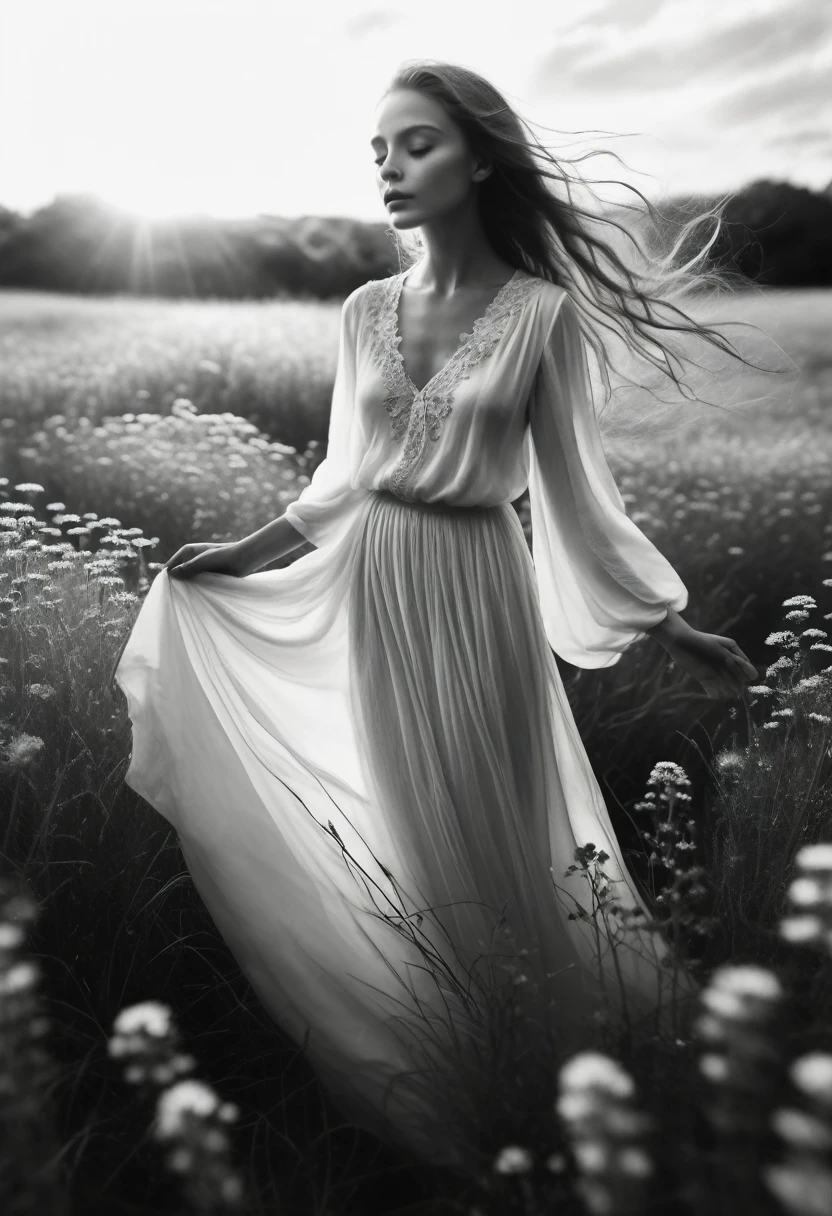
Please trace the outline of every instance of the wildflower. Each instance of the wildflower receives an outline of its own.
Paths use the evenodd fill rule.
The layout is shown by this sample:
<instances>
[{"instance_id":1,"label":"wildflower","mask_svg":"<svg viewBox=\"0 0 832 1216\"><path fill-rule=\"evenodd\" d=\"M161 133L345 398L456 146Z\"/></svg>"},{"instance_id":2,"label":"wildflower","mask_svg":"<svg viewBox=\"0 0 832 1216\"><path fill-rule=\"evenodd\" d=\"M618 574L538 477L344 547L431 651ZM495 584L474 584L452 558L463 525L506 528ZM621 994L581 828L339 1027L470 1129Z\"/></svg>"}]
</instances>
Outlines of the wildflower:
<instances>
[{"instance_id":1,"label":"wildflower","mask_svg":"<svg viewBox=\"0 0 832 1216\"><path fill-rule=\"evenodd\" d=\"M823 889L816 879L806 877L801 877L792 882L788 894L791 902L799 906L805 906L815 904L823 898Z\"/></svg>"},{"instance_id":2,"label":"wildflower","mask_svg":"<svg viewBox=\"0 0 832 1216\"><path fill-rule=\"evenodd\" d=\"M812 596L806 595L797 595L782 602L782 607L803 607L812 609L817 607L816 601Z\"/></svg>"},{"instance_id":3,"label":"wildflower","mask_svg":"<svg viewBox=\"0 0 832 1216\"><path fill-rule=\"evenodd\" d=\"M815 940L820 937L823 931L823 922L816 916L792 916L781 919L779 927L779 933L785 940L795 943L802 943Z\"/></svg>"},{"instance_id":4,"label":"wildflower","mask_svg":"<svg viewBox=\"0 0 832 1216\"><path fill-rule=\"evenodd\" d=\"M773 695L774 690L766 685L749 685L746 691L757 695L766 696Z\"/></svg>"},{"instance_id":5,"label":"wildflower","mask_svg":"<svg viewBox=\"0 0 832 1216\"><path fill-rule=\"evenodd\" d=\"M726 772L735 771L744 767L745 759L742 753L734 750L725 750L716 757L716 762L717 766L721 771ZM677 847L681 847L682 842L677 842Z\"/></svg>"},{"instance_id":6,"label":"wildflower","mask_svg":"<svg viewBox=\"0 0 832 1216\"><path fill-rule=\"evenodd\" d=\"M148 1001L123 1009L117 1016L113 1025L114 1031L120 1035L128 1035L143 1031L149 1035L161 1037L168 1034L171 1029L172 1010L167 1006L155 1001Z\"/></svg>"},{"instance_id":7,"label":"wildflower","mask_svg":"<svg viewBox=\"0 0 832 1216\"><path fill-rule=\"evenodd\" d=\"M610 1212L614 1210L640 1210L643 1202L643 1181L653 1173L653 1161L644 1144L645 1137L652 1127L651 1119L632 1105L635 1087L631 1077L616 1061L599 1052L582 1052L565 1063L559 1072L559 1092L556 1108L564 1125L581 1176L576 1185L582 1199L592 1213Z\"/></svg>"},{"instance_id":8,"label":"wildflower","mask_svg":"<svg viewBox=\"0 0 832 1216\"><path fill-rule=\"evenodd\" d=\"M44 492L44 487L36 483L29 483L24 482L14 486L15 491L20 493L33 492Z\"/></svg>"},{"instance_id":9,"label":"wildflower","mask_svg":"<svg viewBox=\"0 0 832 1216\"><path fill-rule=\"evenodd\" d=\"M42 738L24 732L16 736L5 746L5 762L13 769L21 769L32 762L45 745Z\"/></svg>"},{"instance_id":10,"label":"wildflower","mask_svg":"<svg viewBox=\"0 0 832 1216\"><path fill-rule=\"evenodd\" d=\"M832 1055L822 1052L812 1052L799 1057L791 1066L790 1075L796 1087L809 1097L832 1106Z\"/></svg>"},{"instance_id":11,"label":"wildflower","mask_svg":"<svg viewBox=\"0 0 832 1216\"><path fill-rule=\"evenodd\" d=\"M710 1081L718 1083L727 1079L730 1071L728 1061L725 1056L717 1053L704 1053L699 1060L699 1068L702 1074Z\"/></svg>"},{"instance_id":12,"label":"wildflower","mask_svg":"<svg viewBox=\"0 0 832 1216\"><path fill-rule=\"evenodd\" d=\"M804 846L795 854L795 864L801 868L832 871L832 843L818 843L811 845Z\"/></svg>"},{"instance_id":13,"label":"wildflower","mask_svg":"<svg viewBox=\"0 0 832 1216\"><path fill-rule=\"evenodd\" d=\"M775 1111L772 1117L772 1125L780 1137L794 1147L805 1149L825 1151L832 1147L832 1132L819 1120L798 1109L783 1108Z\"/></svg>"},{"instance_id":14,"label":"wildflower","mask_svg":"<svg viewBox=\"0 0 832 1216\"><path fill-rule=\"evenodd\" d=\"M157 1121L154 1134L161 1139L173 1138L183 1131L183 1122L187 1115L204 1116L211 1115L217 1111L219 1104L217 1096L209 1086L195 1079L188 1079L179 1082L165 1091L160 1097L157 1106Z\"/></svg>"},{"instance_id":15,"label":"wildflower","mask_svg":"<svg viewBox=\"0 0 832 1216\"><path fill-rule=\"evenodd\" d=\"M48 700L56 695L56 691L51 685L47 684L34 683L27 686L26 690L30 695L42 700Z\"/></svg>"},{"instance_id":16,"label":"wildflower","mask_svg":"<svg viewBox=\"0 0 832 1216\"><path fill-rule=\"evenodd\" d=\"M584 1052L575 1056L564 1065L560 1072L560 1082L563 1089L576 1090L596 1088L618 1098L628 1098L633 1096L635 1089L633 1081L620 1065L606 1055L596 1052Z\"/></svg>"},{"instance_id":17,"label":"wildflower","mask_svg":"<svg viewBox=\"0 0 832 1216\"><path fill-rule=\"evenodd\" d=\"M794 686L794 691L808 691L823 687L823 680L821 676L817 674L813 674L802 679Z\"/></svg>"},{"instance_id":18,"label":"wildflower","mask_svg":"<svg viewBox=\"0 0 832 1216\"><path fill-rule=\"evenodd\" d=\"M16 948L23 943L25 935L19 925L4 922L0 922L0 950L11 950Z\"/></svg>"},{"instance_id":19,"label":"wildflower","mask_svg":"<svg viewBox=\"0 0 832 1216\"><path fill-rule=\"evenodd\" d=\"M510 1175L529 1172L532 1168L533 1160L531 1153L527 1149L514 1145L503 1147L495 1159L493 1166L494 1171L499 1174Z\"/></svg>"},{"instance_id":20,"label":"wildflower","mask_svg":"<svg viewBox=\"0 0 832 1216\"><path fill-rule=\"evenodd\" d=\"M789 647L794 647L798 645L798 639L792 631L787 630L772 632L765 640L765 645L781 645Z\"/></svg>"},{"instance_id":21,"label":"wildflower","mask_svg":"<svg viewBox=\"0 0 832 1216\"><path fill-rule=\"evenodd\" d=\"M0 976L0 995L6 996L19 993L32 988L36 985L39 974L37 967L32 963L27 961L23 961L16 964Z\"/></svg>"}]
</instances>

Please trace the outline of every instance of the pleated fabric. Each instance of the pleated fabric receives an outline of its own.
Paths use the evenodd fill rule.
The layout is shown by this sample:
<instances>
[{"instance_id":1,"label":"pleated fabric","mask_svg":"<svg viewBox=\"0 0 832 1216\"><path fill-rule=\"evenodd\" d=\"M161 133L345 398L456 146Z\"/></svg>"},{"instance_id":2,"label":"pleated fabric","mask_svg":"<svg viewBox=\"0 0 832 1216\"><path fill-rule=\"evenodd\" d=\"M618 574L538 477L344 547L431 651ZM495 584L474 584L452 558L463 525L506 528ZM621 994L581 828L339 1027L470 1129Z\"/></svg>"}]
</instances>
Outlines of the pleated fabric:
<instances>
[{"instance_id":1,"label":"pleated fabric","mask_svg":"<svg viewBox=\"0 0 832 1216\"><path fill-rule=\"evenodd\" d=\"M533 565L519 519L510 504L475 508L408 503L383 490L369 493L339 544L304 555L286 568L237 578L207 572L179 582L162 571L153 580L115 672L132 723L133 749L125 781L176 827L191 877L219 930L268 1013L304 1050L331 1097L354 1122L436 1164L459 1165L478 1140L495 1009L511 1004L525 1018L529 1068L543 1041L578 1047L598 1006L621 986L629 1017L651 1018L659 1002L661 941L644 932L639 949L601 952L593 925L569 916L577 902L592 906L584 881L563 876L577 846L591 841L610 856L606 867L623 905L645 907L624 862L544 631Z\"/></svg>"}]
</instances>

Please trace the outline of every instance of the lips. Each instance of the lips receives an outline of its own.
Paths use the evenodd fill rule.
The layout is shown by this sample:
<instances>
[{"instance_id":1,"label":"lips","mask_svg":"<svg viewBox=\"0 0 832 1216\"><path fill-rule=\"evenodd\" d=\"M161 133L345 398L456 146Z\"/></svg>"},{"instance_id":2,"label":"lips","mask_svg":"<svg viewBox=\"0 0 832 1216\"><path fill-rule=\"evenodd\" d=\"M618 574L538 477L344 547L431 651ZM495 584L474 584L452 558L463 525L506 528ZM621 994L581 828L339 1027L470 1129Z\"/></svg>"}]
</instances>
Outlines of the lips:
<instances>
[{"instance_id":1,"label":"lips","mask_svg":"<svg viewBox=\"0 0 832 1216\"><path fill-rule=\"evenodd\" d=\"M413 197L399 192L391 192L384 197L385 204L399 200L407 200Z\"/></svg>"}]
</instances>

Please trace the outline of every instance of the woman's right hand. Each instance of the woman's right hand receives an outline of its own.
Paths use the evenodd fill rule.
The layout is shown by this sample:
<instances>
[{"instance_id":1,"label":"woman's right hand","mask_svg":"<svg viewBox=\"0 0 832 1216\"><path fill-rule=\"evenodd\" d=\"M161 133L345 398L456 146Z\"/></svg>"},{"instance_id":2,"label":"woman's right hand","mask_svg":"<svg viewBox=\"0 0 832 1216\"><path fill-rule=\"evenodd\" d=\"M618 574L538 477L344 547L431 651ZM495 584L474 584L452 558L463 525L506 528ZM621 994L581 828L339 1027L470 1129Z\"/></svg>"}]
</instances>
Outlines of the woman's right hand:
<instances>
[{"instance_id":1,"label":"woman's right hand","mask_svg":"<svg viewBox=\"0 0 832 1216\"><path fill-rule=\"evenodd\" d=\"M244 574L237 542L198 542L185 544L162 566L168 571L169 577L187 578L203 572L222 573L241 578Z\"/></svg>"}]
</instances>

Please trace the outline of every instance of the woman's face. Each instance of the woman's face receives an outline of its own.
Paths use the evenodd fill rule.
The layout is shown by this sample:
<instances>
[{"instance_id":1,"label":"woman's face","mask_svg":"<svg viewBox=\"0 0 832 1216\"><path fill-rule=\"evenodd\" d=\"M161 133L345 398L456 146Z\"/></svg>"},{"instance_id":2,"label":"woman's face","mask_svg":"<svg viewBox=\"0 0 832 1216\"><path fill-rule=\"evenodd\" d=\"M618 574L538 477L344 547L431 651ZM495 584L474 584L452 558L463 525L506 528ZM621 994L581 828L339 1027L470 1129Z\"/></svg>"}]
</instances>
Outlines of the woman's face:
<instances>
[{"instance_id":1,"label":"woman's face","mask_svg":"<svg viewBox=\"0 0 832 1216\"><path fill-rule=\"evenodd\" d=\"M474 184L488 175L490 169L480 168L466 146L462 133L438 102L412 89L396 89L383 98L376 110L376 128L371 143L377 167L377 183L382 200L390 189L411 196L403 201L385 203L388 216L396 228L414 228L470 202Z\"/></svg>"}]
</instances>

